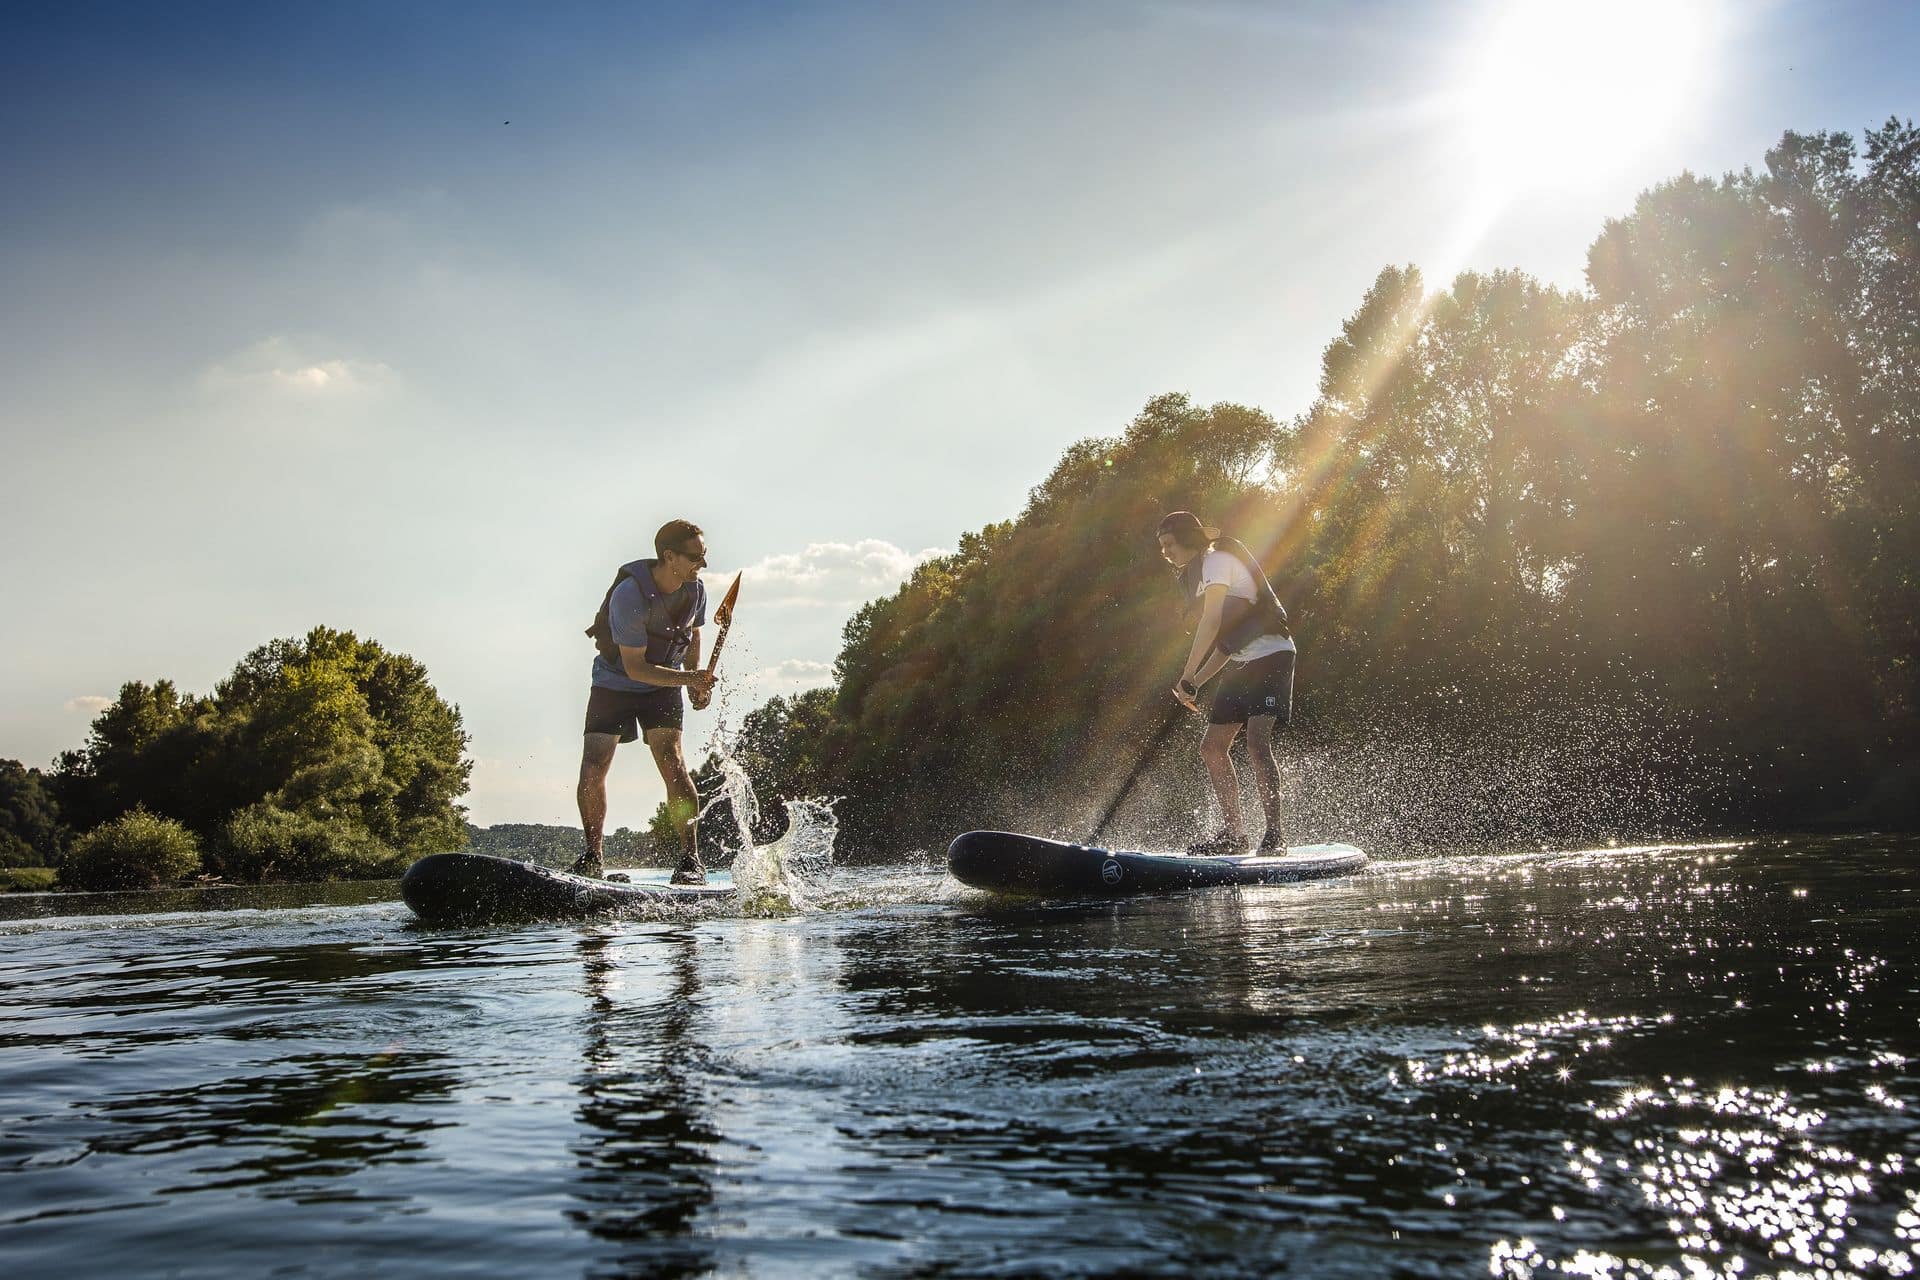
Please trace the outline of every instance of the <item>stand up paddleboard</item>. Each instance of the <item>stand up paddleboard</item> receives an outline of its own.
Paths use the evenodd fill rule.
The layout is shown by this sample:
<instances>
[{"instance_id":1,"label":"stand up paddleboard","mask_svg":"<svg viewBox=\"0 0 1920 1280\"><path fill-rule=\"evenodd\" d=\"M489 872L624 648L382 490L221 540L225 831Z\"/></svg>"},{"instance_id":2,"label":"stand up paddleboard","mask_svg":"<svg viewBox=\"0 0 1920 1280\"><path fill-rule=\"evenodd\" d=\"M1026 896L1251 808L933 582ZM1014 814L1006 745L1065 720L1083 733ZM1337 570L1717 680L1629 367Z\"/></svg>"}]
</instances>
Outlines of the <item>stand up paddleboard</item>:
<instances>
[{"instance_id":1,"label":"stand up paddleboard","mask_svg":"<svg viewBox=\"0 0 1920 1280\"><path fill-rule=\"evenodd\" d=\"M403 899L421 919L433 923L471 923L507 919L571 919L603 914L623 907L707 901L732 895L735 891L730 882L681 887L660 882L623 882L587 877L519 861L473 853L433 854L414 863L405 873L400 884Z\"/></svg>"},{"instance_id":2,"label":"stand up paddleboard","mask_svg":"<svg viewBox=\"0 0 1920 1280\"><path fill-rule=\"evenodd\" d=\"M978 830L955 837L947 852L952 875L969 886L998 892L1035 896L1126 896L1216 886L1270 884L1348 875L1366 865L1367 855L1352 845L1330 844L1293 847L1283 856L1210 857L1118 851L1069 844L1023 834Z\"/></svg>"}]
</instances>

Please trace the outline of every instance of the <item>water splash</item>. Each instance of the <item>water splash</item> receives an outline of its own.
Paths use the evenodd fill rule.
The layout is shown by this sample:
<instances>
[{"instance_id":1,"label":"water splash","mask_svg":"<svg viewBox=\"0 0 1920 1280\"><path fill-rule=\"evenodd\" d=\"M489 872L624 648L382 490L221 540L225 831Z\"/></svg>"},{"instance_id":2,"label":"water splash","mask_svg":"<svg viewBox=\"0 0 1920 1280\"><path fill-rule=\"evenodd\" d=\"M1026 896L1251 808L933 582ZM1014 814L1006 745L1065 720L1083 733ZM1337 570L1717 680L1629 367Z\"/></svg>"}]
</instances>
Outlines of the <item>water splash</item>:
<instances>
[{"instance_id":1,"label":"water splash","mask_svg":"<svg viewBox=\"0 0 1920 1280\"><path fill-rule=\"evenodd\" d=\"M733 863L733 878L740 894L742 907L748 914L794 914L819 907L825 878L830 869L838 827L832 801L808 798L785 801L788 829L774 841L760 846L747 841Z\"/></svg>"},{"instance_id":2,"label":"water splash","mask_svg":"<svg viewBox=\"0 0 1920 1280\"><path fill-rule=\"evenodd\" d=\"M699 810L702 818L725 800L740 851L734 858L731 875L739 894L738 910L747 915L785 915L805 912L817 906L826 876L831 869L838 824L831 799L805 798L784 801L787 831L766 845L755 844L754 833L761 820L761 805L748 773L734 753L735 740L723 717L716 725L710 745L711 756L719 771L718 785Z\"/></svg>"},{"instance_id":3,"label":"water splash","mask_svg":"<svg viewBox=\"0 0 1920 1280\"><path fill-rule=\"evenodd\" d=\"M1712 829L1704 815L1726 811L1740 780L1695 744L1696 720L1647 691L1611 687L1569 676L1555 683L1513 666L1502 673L1528 692L1527 707L1482 706L1470 692L1440 681L1417 696L1383 693L1377 702L1318 706L1275 740L1290 840L1348 840L1377 855L1425 854L1437 850L1503 850L1685 837ZM1198 726L1164 746L1155 766L1135 789L1107 837L1125 848L1174 849L1220 821L1197 752ZM1037 830L1062 809L1059 794L1048 794L1011 818ZM1262 819L1251 768L1239 761L1242 809L1257 829ZM1113 784L1102 782L1092 789L1103 798Z\"/></svg>"}]
</instances>

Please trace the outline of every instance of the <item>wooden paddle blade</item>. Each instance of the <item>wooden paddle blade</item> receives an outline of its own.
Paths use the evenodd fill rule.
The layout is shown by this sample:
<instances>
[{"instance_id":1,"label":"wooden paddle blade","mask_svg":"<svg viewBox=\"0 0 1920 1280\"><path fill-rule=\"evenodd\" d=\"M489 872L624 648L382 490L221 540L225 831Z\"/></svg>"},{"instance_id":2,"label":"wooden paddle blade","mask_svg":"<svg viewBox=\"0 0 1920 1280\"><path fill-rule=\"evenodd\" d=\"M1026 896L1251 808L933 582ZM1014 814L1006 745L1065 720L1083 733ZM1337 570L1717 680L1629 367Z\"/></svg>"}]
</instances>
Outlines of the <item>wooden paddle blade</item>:
<instances>
[{"instance_id":1,"label":"wooden paddle blade","mask_svg":"<svg viewBox=\"0 0 1920 1280\"><path fill-rule=\"evenodd\" d=\"M733 609L737 599L741 582L741 575L737 574L714 615L714 619L718 627L718 632L705 669L711 675L715 670L730 629Z\"/></svg>"},{"instance_id":2,"label":"wooden paddle blade","mask_svg":"<svg viewBox=\"0 0 1920 1280\"><path fill-rule=\"evenodd\" d=\"M736 576L715 612L714 619L716 623L723 627L730 625L733 610L737 600L741 584L741 575L736 573Z\"/></svg>"}]
</instances>

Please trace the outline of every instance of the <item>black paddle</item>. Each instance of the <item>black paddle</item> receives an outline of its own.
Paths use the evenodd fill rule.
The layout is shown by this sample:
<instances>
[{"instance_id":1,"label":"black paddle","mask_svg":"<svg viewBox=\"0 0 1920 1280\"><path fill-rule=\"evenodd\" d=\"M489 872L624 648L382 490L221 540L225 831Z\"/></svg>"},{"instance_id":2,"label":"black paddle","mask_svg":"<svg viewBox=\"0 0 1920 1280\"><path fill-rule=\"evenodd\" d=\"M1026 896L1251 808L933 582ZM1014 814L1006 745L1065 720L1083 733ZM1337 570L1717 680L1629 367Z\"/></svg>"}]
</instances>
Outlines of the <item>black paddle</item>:
<instances>
[{"instance_id":1,"label":"black paddle","mask_svg":"<svg viewBox=\"0 0 1920 1280\"><path fill-rule=\"evenodd\" d=\"M1086 845L1097 845L1100 836L1130 792L1137 778L1173 730L1191 710L1183 704L1176 702L1152 737L1148 745L1122 783L1111 801L1102 813L1085 841Z\"/></svg>"}]
</instances>

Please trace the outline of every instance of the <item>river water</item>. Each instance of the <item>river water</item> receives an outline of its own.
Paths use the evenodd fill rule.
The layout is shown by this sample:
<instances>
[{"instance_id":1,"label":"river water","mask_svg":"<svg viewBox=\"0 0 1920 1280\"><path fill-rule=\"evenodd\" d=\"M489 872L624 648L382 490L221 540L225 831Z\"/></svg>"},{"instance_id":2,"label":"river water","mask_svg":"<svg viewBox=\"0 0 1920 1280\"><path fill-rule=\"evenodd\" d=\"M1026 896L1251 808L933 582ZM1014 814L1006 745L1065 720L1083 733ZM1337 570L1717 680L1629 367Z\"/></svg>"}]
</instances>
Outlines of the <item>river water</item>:
<instances>
[{"instance_id":1,"label":"river water","mask_svg":"<svg viewBox=\"0 0 1920 1280\"><path fill-rule=\"evenodd\" d=\"M1859 837L1390 860L1351 880L1093 904L1007 905L969 895L931 866L837 872L805 914L749 918L720 914L458 930L419 928L386 885L129 898L0 898L0 1273L11 1275L1230 1274L1328 1276L1893 1276L1920 1264L1920 965L1920 840Z\"/></svg>"}]
</instances>

